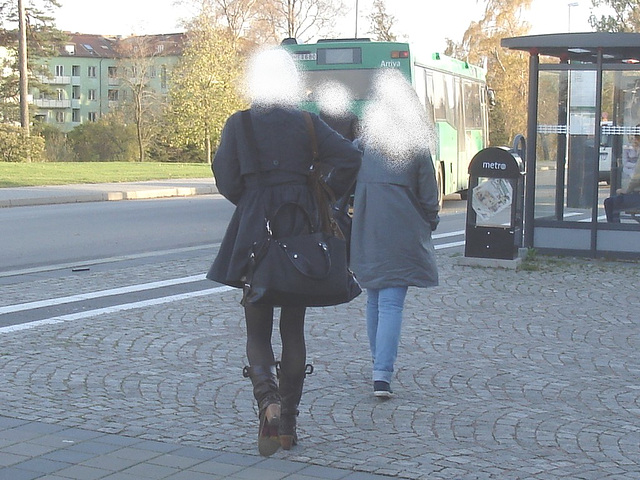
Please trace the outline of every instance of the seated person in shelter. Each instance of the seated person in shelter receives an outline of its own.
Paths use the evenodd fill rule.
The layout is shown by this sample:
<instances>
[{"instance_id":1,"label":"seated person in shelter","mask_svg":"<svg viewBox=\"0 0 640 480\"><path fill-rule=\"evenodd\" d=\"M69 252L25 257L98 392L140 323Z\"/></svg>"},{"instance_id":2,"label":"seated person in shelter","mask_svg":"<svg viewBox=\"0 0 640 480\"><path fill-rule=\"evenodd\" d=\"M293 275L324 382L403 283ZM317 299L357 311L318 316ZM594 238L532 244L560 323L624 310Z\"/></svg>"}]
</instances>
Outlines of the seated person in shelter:
<instances>
[{"instance_id":1,"label":"seated person in shelter","mask_svg":"<svg viewBox=\"0 0 640 480\"><path fill-rule=\"evenodd\" d=\"M623 168L627 168L628 173L631 177L626 187L617 190L617 194L604 200L604 205L607 221L614 223L620 223L620 212L631 209L640 209L640 164L637 160L640 149L640 135L634 135L632 139L632 145L630 150L634 150L631 155L625 154L625 159L635 157L636 161L632 171L626 163Z\"/></svg>"}]
</instances>

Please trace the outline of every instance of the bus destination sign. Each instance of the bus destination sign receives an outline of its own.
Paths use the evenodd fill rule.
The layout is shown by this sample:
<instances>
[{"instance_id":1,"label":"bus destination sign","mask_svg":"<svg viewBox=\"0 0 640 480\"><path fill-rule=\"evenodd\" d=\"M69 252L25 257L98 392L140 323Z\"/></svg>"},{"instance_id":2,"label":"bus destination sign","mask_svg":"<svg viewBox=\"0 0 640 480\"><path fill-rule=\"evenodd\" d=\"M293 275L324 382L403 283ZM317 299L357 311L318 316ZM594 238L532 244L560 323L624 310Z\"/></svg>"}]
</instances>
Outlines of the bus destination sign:
<instances>
[{"instance_id":1,"label":"bus destination sign","mask_svg":"<svg viewBox=\"0 0 640 480\"><path fill-rule=\"evenodd\" d=\"M315 52L295 52L291 54L295 60L302 61L316 61L317 59L317 53Z\"/></svg>"}]
</instances>

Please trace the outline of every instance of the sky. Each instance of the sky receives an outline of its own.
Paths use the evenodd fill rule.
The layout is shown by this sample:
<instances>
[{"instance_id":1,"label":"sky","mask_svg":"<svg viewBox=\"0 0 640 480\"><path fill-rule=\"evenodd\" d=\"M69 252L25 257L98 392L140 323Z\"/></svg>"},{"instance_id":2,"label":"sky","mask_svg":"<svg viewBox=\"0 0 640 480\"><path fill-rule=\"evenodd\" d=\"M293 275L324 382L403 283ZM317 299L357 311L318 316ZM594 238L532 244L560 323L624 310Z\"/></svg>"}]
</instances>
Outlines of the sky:
<instances>
[{"instance_id":1,"label":"sky","mask_svg":"<svg viewBox=\"0 0 640 480\"><path fill-rule=\"evenodd\" d=\"M96 4L96 12L90 12L88 0L60 0L61 6L56 12L57 27L63 30L81 33L117 35L171 33L182 31L181 20L192 17L194 12L187 7L176 4L176 0L111 0L107 3ZM446 45L446 37L458 42L471 21L481 18L483 1L473 0L447 0L442 2L433 0L387 0L387 12L395 17L396 25L394 31L397 35L406 37L413 43L427 45L429 50L442 51ZM566 0L532 0L532 6L522 18L532 24L532 34L559 33L571 31L591 31L588 22L591 0L570 1ZM366 36L369 24L367 17L374 0L344 0L351 9L335 27L337 36L350 37L355 36L356 4L358 4L358 36Z\"/></svg>"}]
</instances>

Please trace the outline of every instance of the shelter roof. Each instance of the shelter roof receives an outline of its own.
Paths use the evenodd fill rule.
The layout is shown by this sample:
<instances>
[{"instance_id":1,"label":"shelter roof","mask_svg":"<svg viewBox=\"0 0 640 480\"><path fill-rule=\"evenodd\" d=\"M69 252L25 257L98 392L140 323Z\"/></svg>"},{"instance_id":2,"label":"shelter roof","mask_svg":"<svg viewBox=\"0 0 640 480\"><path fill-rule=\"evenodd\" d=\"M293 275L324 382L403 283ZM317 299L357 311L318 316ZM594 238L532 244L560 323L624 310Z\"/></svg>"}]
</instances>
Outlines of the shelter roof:
<instances>
[{"instance_id":1,"label":"shelter roof","mask_svg":"<svg viewBox=\"0 0 640 480\"><path fill-rule=\"evenodd\" d=\"M505 38L501 40L501 46L515 50L527 51L531 54L545 55L558 58L562 61L571 61L587 63L596 63L600 49L603 55L603 63L626 63L631 64L640 63L640 33L623 33L587 32L585 33L566 33L537 35Z\"/></svg>"}]
</instances>

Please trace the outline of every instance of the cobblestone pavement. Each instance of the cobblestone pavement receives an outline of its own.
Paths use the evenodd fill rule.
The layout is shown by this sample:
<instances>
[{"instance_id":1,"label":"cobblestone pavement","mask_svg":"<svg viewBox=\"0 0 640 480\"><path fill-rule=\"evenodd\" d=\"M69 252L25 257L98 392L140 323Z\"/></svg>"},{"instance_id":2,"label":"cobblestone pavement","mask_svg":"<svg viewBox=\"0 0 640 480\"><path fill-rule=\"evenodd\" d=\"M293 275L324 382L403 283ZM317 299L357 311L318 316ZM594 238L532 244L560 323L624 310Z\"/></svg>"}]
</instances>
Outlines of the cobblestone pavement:
<instances>
[{"instance_id":1,"label":"cobblestone pavement","mask_svg":"<svg viewBox=\"0 0 640 480\"><path fill-rule=\"evenodd\" d=\"M299 416L300 446L266 460L257 455L255 444L257 421L249 383L240 373L245 362L243 325L237 290L25 330L0 333L0 479L41 478L57 479L210 478L372 479L375 475L414 479L640 479L640 293L640 263L546 258L536 260L531 270L484 269L458 265L456 255L439 253L441 287L409 290L402 339L393 386L396 396L388 402L373 398L364 317L364 295L345 306L310 309L307 318L308 360L315 365L315 373L307 379ZM0 284L0 296L4 305L204 272L211 259L205 256L101 273L71 273L58 277L30 275L17 284Z\"/></svg>"}]
</instances>

